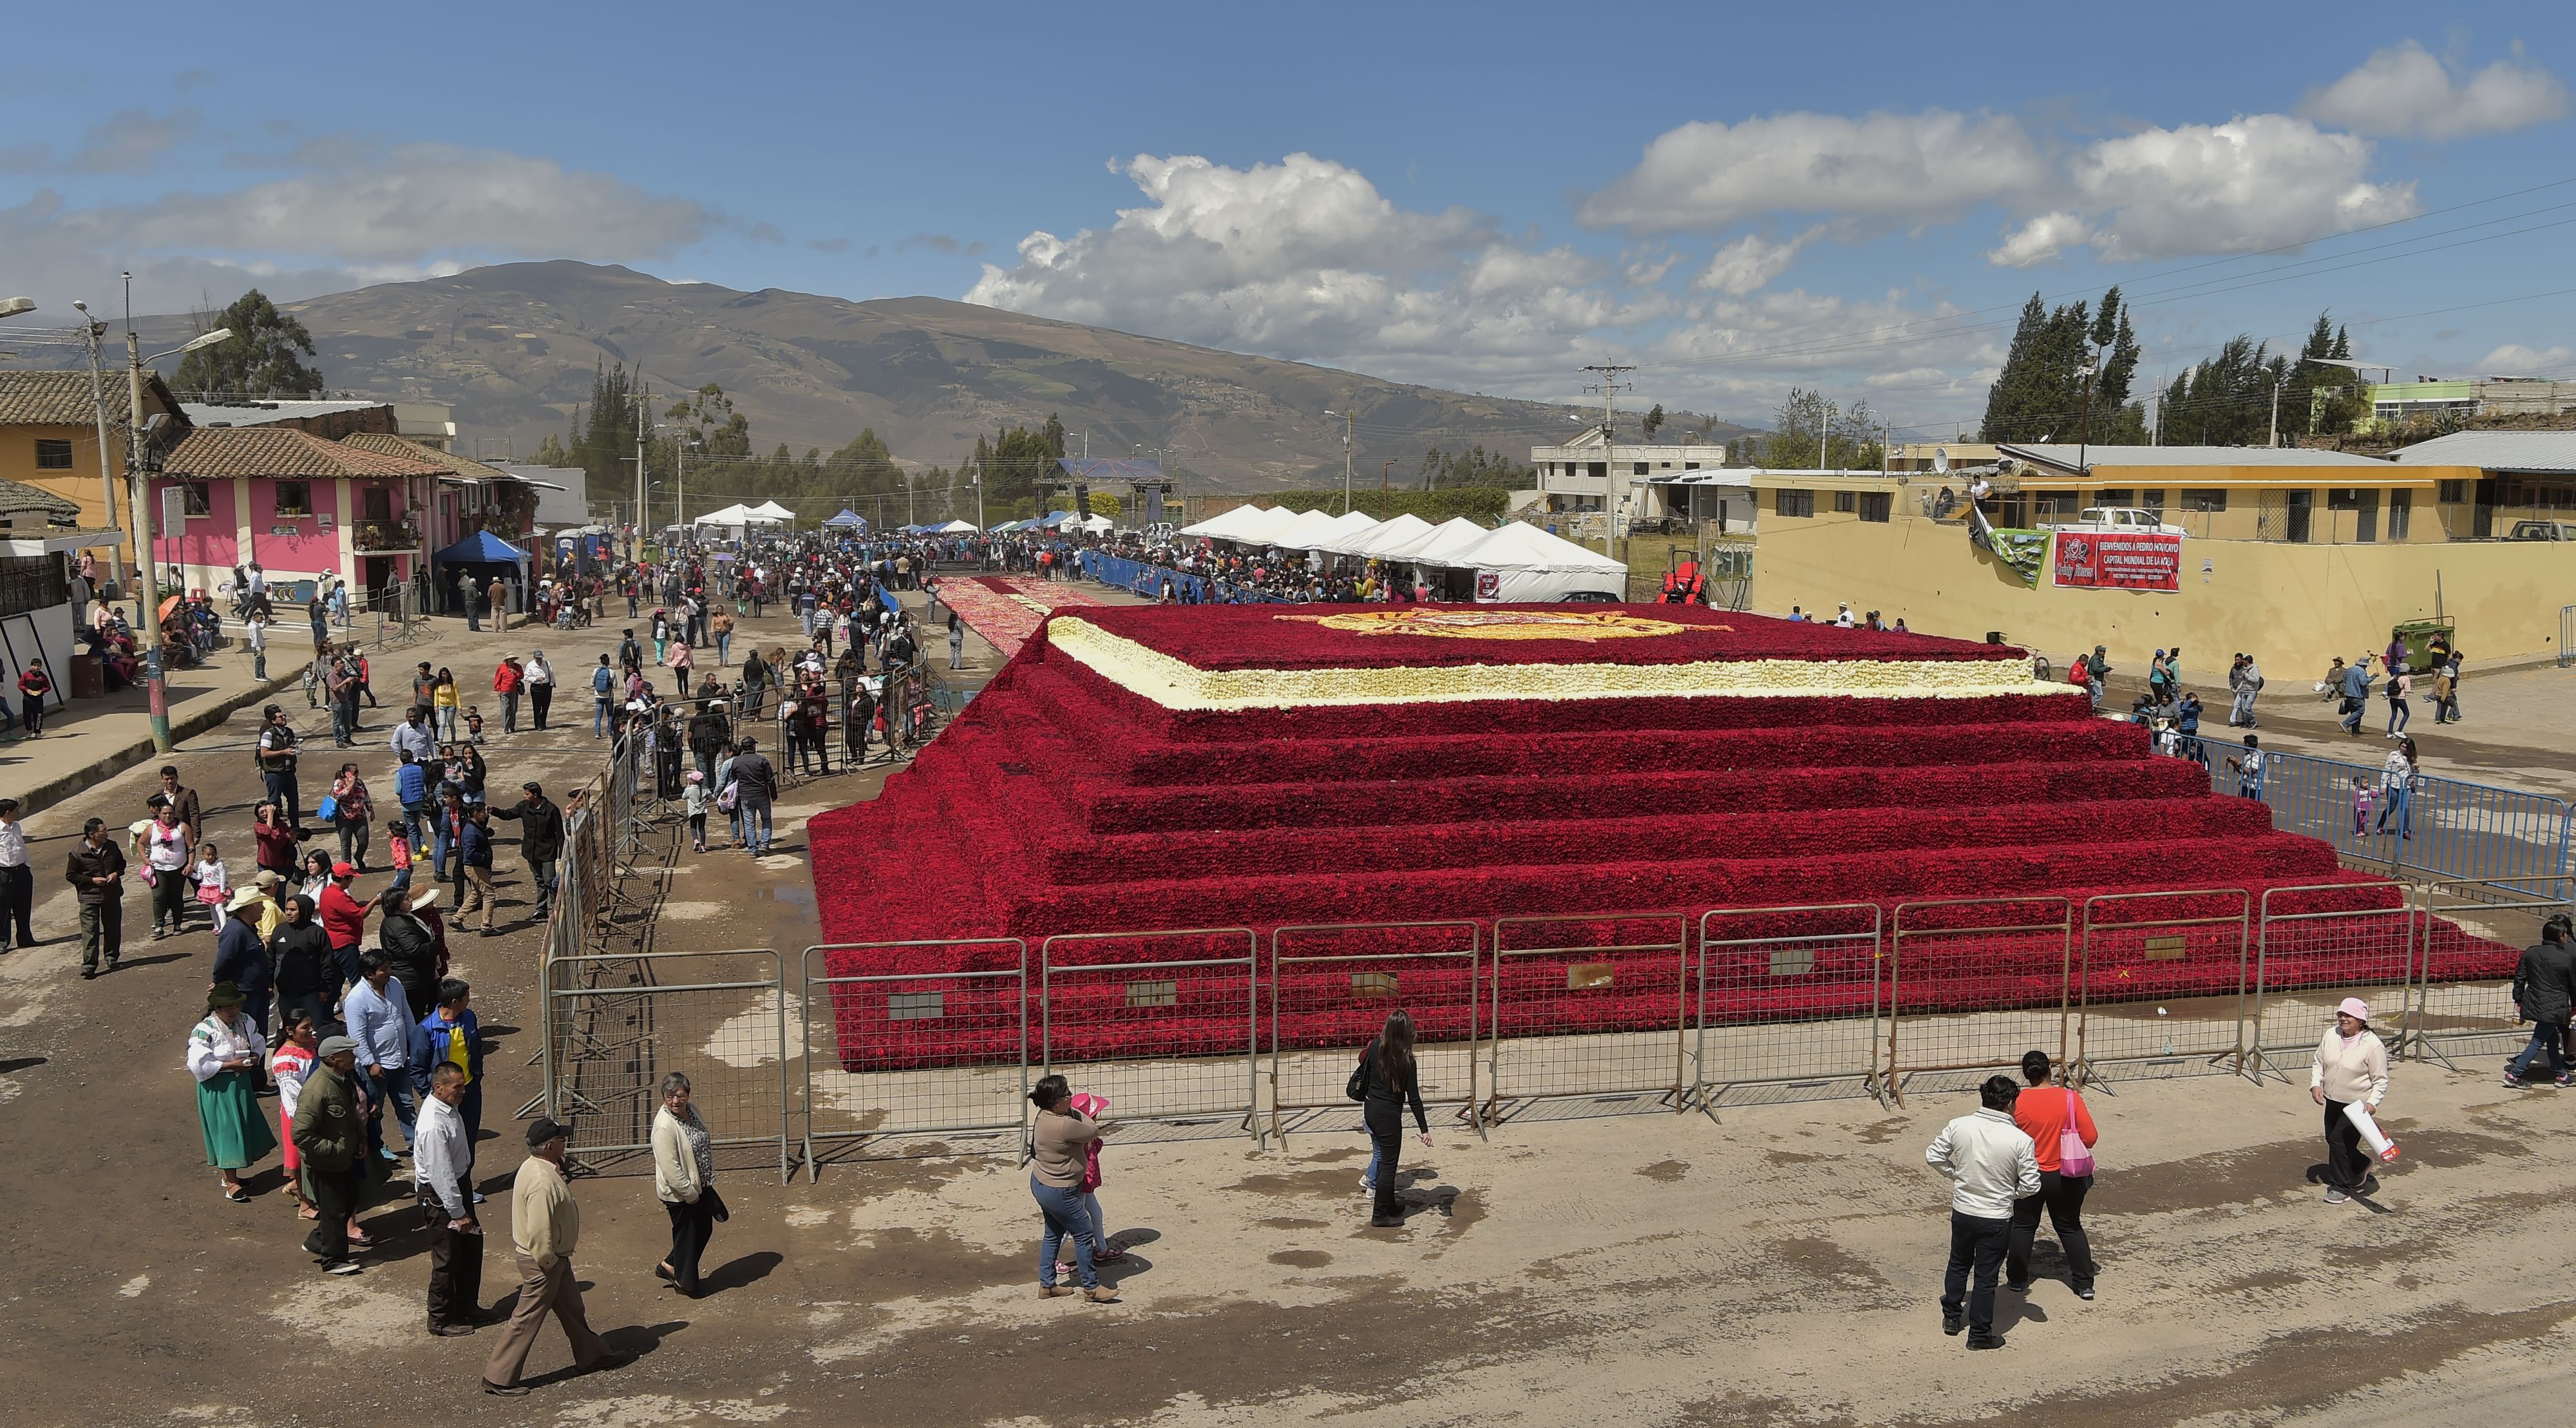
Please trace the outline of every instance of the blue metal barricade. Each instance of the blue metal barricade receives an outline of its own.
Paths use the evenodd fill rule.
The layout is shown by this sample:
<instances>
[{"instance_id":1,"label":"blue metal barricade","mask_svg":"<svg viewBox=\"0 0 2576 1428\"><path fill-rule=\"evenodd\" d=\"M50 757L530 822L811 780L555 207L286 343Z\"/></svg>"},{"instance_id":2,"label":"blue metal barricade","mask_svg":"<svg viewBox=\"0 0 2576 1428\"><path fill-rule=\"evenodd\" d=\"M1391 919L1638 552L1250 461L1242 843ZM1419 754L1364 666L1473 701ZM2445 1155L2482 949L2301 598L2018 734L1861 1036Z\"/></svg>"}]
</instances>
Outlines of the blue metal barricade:
<instances>
[{"instance_id":1,"label":"blue metal barricade","mask_svg":"<svg viewBox=\"0 0 2576 1428\"><path fill-rule=\"evenodd\" d=\"M2447 881L2555 888L2570 879L2571 828L2576 828L2576 813L2567 800L2544 794L2415 772L2401 788L2390 788L2387 768L2265 749L2259 779L2248 780L2229 760L2242 760L2244 749L2215 738L2207 741L2213 791L2259 798L2271 808L2275 828L2324 840L2348 857L2386 865L2392 872ZM2368 790L2366 806L2355 789Z\"/></svg>"}]
</instances>

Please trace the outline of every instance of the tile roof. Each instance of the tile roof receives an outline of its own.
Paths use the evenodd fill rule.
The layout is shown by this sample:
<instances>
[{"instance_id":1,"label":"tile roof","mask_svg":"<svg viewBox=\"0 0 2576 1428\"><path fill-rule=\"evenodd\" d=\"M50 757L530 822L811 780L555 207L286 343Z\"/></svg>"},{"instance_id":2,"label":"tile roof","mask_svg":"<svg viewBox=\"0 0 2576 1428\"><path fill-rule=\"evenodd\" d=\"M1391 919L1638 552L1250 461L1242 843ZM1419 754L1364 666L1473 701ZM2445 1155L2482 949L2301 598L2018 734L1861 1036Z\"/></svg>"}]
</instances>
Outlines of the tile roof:
<instances>
[{"instance_id":1,"label":"tile roof","mask_svg":"<svg viewBox=\"0 0 2576 1428\"><path fill-rule=\"evenodd\" d=\"M507 471L444 451L398 435L362 433L341 438L342 444L380 455L422 461L438 467L446 474L480 480L517 479Z\"/></svg>"},{"instance_id":2,"label":"tile roof","mask_svg":"<svg viewBox=\"0 0 2576 1428\"><path fill-rule=\"evenodd\" d=\"M86 370L60 371L0 370L0 425L94 425L96 418L91 373ZM126 414L128 397L122 370L111 369L105 378L109 422L121 423ZM145 373L147 404L157 398L159 406L177 412L179 404L156 372Z\"/></svg>"},{"instance_id":3,"label":"tile roof","mask_svg":"<svg viewBox=\"0 0 2576 1428\"><path fill-rule=\"evenodd\" d=\"M67 522L77 519L79 511L77 504L43 488L15 481L0 479L0 517L15 517L21 515L40 515L48 520L60 519Z\"/></svg>"},{"instance_id":4,"label":"tile roof","mask_svg":"<svg viewBox=\"0 0 2576 1428\"><path fill-rule=\"evenodd\" d=\"M290 428L262 427L198 428L178 444L164 460L164 473L177 478L216 479L239 477L328 478L402 478L445 474L442 465L400 454L378 452L346 442L334 441Z\"/></svg>"},{"instance_id":5,"label":"tile roof","mask_svg":"<svg viewBox=\"0 0 2576 1428\"><path fill-rule=\"evenodd\" d=\"M2399 464L2472 466L2493 470L2556 472L2576 470L2576 431L2462 431L2409 446L2394 454Z\"/></svg>"}]
</instances>

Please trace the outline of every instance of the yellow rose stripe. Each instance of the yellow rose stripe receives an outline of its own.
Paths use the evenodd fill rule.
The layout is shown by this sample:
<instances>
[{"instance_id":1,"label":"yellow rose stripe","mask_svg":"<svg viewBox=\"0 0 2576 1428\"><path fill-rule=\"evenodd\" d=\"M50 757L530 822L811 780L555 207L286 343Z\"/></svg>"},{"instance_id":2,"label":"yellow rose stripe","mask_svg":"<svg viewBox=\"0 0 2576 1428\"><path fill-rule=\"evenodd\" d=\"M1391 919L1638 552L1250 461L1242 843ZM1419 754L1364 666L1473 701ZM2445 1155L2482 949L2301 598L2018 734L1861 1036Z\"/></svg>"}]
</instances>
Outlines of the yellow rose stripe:
<instances>
[{"instance_id":1,"label":"yellow rose stripe","mask_svg":"<svg viewBox=\"0 0 2576 1428\"><path fill-rule=\"evenodd\" d=\"M2027 659L1950 661L1822 661L1771 659L1646 665L1605 663L1301 669L1203 670L1074 617L1058 616L1047 622L1050 644L1106 679L1169 709L1217 711L1312 706L1443 702L1488 699L1679 696L1762 697L1817 695L1956 698L2069 693L2069 685L2037 680Z\"/></svg>"}]
</instances>

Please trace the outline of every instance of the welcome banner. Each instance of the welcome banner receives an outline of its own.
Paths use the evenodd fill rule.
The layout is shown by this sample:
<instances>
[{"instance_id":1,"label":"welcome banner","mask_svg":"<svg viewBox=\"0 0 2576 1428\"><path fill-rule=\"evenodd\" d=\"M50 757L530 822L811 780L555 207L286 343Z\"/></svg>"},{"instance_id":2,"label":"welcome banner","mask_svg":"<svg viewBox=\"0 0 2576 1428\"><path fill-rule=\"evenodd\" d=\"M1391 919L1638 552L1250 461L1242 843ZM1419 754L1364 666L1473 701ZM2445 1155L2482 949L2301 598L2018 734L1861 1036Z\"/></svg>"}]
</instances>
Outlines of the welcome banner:
<instances>
[{"instance_id":1,"label":"welcome banner","mask_svg":"<svg viewBox=\"0 0 2576 1428\"><path fill-rule=\"evenodd\" d=\"M2058 532L2056 537L2053 563L2053 584L2065 587L2102 588L2178 592L2182 536L2145 532Z\"/></svg>"}]
</instances>

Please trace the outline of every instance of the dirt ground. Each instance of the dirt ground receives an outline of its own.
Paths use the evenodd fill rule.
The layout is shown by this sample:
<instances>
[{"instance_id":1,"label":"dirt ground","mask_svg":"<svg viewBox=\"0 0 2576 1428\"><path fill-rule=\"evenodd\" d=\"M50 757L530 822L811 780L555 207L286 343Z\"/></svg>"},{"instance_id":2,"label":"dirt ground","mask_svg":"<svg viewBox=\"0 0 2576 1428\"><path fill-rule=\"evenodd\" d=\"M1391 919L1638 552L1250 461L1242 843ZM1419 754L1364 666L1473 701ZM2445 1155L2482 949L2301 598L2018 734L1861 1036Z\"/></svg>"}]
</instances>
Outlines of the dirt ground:
<instances>
[{"instance_id":1,"label":"dirt ground","mask_svg":"<svg viewBox=\"0 0 2576 1428\"><path fill-rule=\"evenodd\" d=\"M407 1204L382 1204L366 1220L385 1245L345 1281L314 1270L269 1160L246 1207L221 1200L202 1158L180 1051L205 989L212 937L133 941L124 971L84 984L60 861L80 815L132 818L152 779L139 769L32 823L42 946L0 957L0 1106L15 1153L0 1161L0 1194L15 1212L0 1302L0 1421L12 1424L540 1424L592 1428L775 1423L1586 1424L1954 1423L2031 1412L2112 1428L2136 1424L2553 1422L2576 1361L2564 1288L2576 1255L2552 1223L2576 1159L2558 1092L2499 1090L2490 1057L2461 1072L2402 1065L2387 1116L2406 1153L2371 1203L2327 1207L2305 1175L2322 1156L2319 1115L2303 1088L2213 1076L2127 1083L2093 1096L2104 1168L2087 1215L2102 1268L2097 1301L2075 1300L2044 1230L2037 1287L1999 1301L2008 1350L1971 1356L1937 1324L1947 1193L1921 1149L1971 1098L1917 1090L1899 1112L1863 1098L1724 1108L1721 1121L1671 1113L1511 1121L1481 1139L1438 1120L1433 1151L1408 1141L1407 1227L1372 1231L1357 1183L1366 1145L1346 1130L1292 1131L1287 1140L1138 1138L1107 1150L1102 1200L1129 1260L1109 1273L1122 1305L1035 1297L1036 1218L1014 1157L972 1154L825 1164L812 1185L729 1156L707 1299L680 1300L651 1275L668 1235L648 1174L581 1178L581 1272L593 1325L640 1360L617 1373L572 1377L559 1333L541 1336L523 1401L475 1391L490 1335L440 1340L422 1332L426 1250ZM508 936L457 944L494 1045L478 1177L493 1194L485 1305L510 1296L505 1188L522 1155L513 1110L536 1091L535 937L513 844L500 850ZM788 825L778 858L684 854L660 894L657 947L801 947L817 939L802 833ZM183 752L221 841L243 852L255 781L240 729ZM504 741L492 782L570 781L597 756L582 698L576 728ZM874 792L880 770L791 788L783 811L802 817ZM600 639L549 637L548 652L569 675L615 641L616 620ZM490 659L459 632L438 657L488 673ZM365 771L389 783L378 729Z\"/></svg>"}]
</instances>

